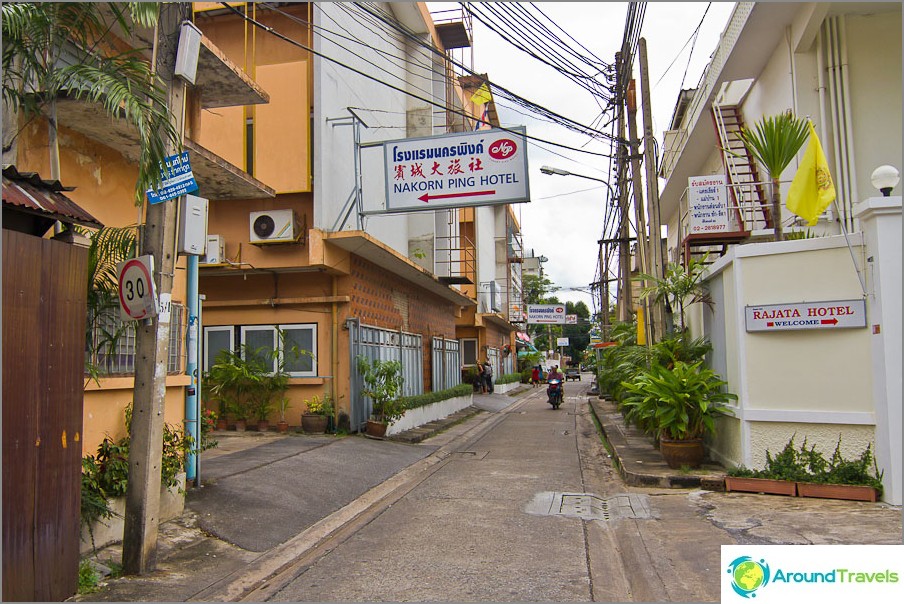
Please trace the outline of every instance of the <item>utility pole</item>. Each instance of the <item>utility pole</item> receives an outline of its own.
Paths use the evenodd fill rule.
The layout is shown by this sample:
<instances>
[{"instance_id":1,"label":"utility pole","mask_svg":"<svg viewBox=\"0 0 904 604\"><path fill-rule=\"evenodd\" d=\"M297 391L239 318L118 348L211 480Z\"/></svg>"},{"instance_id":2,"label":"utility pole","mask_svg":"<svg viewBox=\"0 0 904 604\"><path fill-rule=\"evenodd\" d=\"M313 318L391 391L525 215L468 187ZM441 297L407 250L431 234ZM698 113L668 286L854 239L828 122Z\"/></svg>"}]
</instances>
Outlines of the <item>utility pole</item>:
<instances>
[{"instance_id":1,"label":"utility pole","mask_svg":"<svg viewBox=\"0 0 904 604\"><path fill-rule=\"evenodd\" d=\"M618 160L617 171L617 188L620 219L619 238L619 302L618 306L619 320L627 323L631 318L631 306L633 300L631 282L629 234L628 203L626 184L626 161L627 149L623 143L625 136L624 98L618 98L618 127L620 142L617 156ZM616 53L616 94L621 95L624 88L623 58L621 53Z\"/></svg>"},{"instance_id":2,"label":"utility pole","mask_svg":"<svg viewBox=\"0 0 904 604\"><path fill-rule=\"evenodd\" d=\"M637 232L637 248L642 273L651 274L651 267L649 249L649 243L644 215L640 169L640 163L639 142L637 134L637 115L635 82L632 78L627 85L626 103L628 128L629 157L631 164L633 199ZM640 301L645 311L644 315L652 328L645 330L645 344L650 347L655 340L651 307L655 304L651 302L649 297ZM645 279L644 284L649 285Z\"/></svg>"},{"instance_id":3,"label":"utility pole","mask_svg":"<svg viewBox=\"0 0 904 604\"><path fill-rule=\"evenodd\" d=\"M644 161L646 170L648 213L650 230L651 266L651 275L661 279L665 276L661 239L661 221L659 201L658 178L654 144L649 77L647 58L646 39L641 37L639 41L639 54L641 81L642 103L644 126ZM650 318L658 334L664 334L665 320L663 304L656 304L654 308L654 316Z\"/></svg>"},{"instance_id":4,"label":"utility pole","mask_svg":"<svg viewBox=\"0 0 904 604\"><path fill-rule=\"evenodd\" d=\"M155 570L158 534L165 396L170 333L169 311L137 326L134 396L130 435L129 476L126 498L122 559L124 571L129 574L142 574ZM160 3L155 54L157 61L152 67L168 90L167 108L178 133L183 131L185 84L173 76L181 22L190 17L190 4L180 3ZM147 206L141 254L152 254L154 259L154 276L158 295L171 294L174 273L177 200L171 200ZM170 156L178 151L167 137L167 151Z\"/></svg>"}]
</instances>

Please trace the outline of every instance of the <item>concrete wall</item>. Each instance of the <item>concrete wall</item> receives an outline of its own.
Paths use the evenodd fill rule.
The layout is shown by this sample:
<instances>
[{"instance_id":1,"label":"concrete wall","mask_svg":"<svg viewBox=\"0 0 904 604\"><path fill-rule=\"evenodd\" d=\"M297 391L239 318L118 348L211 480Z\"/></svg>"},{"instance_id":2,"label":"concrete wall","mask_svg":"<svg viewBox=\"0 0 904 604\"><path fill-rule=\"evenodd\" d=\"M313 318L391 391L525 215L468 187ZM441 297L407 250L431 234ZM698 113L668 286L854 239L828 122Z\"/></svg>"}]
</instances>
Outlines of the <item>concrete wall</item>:
<instances>
[{"instance_id":1,"label":"concrete wall","mask_svg":"<svg viewBox=\"0 0 904 604\"><path fill-rule=\"evenodd\" d=\"M779 451L794 433L830 455L841 435L843 452L859 454L874 437L875 414L871 372L872 360L869 331L864 328L767 332L746 332L745 306L783 303L861 299L862 293L850 253L842 236L816 239L745 245L732 248L727 255L712 265L709 280L718 296L714 303L724 307L724 312L708 311L707 327L718 334L713 336L715 366L723 365L729 390L739 396L736 411L737 428L740 448L724 437L714 442L715 457L729 463L759 468L765 460L765 450ZM852 236L858 267L865 264L859 236Z\"/></svg>"}]
</instances>

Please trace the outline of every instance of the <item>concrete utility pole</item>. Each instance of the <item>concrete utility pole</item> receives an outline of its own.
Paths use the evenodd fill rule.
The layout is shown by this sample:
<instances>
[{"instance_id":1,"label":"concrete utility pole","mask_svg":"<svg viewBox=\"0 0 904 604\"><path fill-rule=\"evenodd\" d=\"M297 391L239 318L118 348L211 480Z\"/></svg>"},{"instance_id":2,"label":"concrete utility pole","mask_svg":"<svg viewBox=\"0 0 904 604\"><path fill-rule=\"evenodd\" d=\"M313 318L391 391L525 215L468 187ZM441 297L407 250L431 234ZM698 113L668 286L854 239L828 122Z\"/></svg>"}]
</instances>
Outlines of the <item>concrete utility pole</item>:
<instances>
[{"instance_id":1,"label":"concrete utility pole","mask_svg":"<svg viewBox=\"0 0 904 604\"><path fill-rule=\"evenodd\" d=\"M164 412L170 329L169 312L162 317L153 317L137 327L134 396L130 436L129 473L125 512L122 559L124 571L129 574L141 574L155 570L160 498ZM183 108L185 84L173 76L181 21L191 18L190 5L186 3L162 3L159 9L157 47L155 55L158 59L153 67L168 90L168 109L177 132L182 133ZM150 254L154 256L155 279L158 295L169 294L172 289L175 260L175 241L177 201L172 200L147 206L145 227L140 254ZM177 152L171 141L167 140L167 152L171 155Z\"/></svg>"},{"instance_id":2,"label":"concrete utility pole","mask_svg":"<svg viewBox=\"0 0 904 604\"><path fill-rule=\"evenodd\" d=\"M629 231L627 183L626 171L627 150L623 143L619 143L617 173L617 188L620 219L619 240L619 298L618 311L619 321L626 322L631 321L631 314L633 298L632 294L630 260ZM625 116L623 99L618 99L618 126L619 138L625 140ZM616 90L620 91L624 89L622 82L623 76L623 58L621 53L616 53Z\"/></svg>"},{"instance_id":3,"label":"concrete utility pole","mask_svg":"<svg viewBox=\"0 0 904 604\"><path fill-rule=\"evenodd\" d=\"M653 128L646 44L645 38L639 38L639 54L641 81L642 103L644 126L644 159L646 171L648 212L650 232L650 245L651 275L663 279L665 274L661 240L661 221L660 212L657 168L654 145ZM654 308L654 315L651 319L658 335L663 335L665 323L664 308L662 304L656 304Z\"/></svg>"},{"instance_id":4,"label":"concrete utility pole","mask_svg":"<svg viewBox=\"0 0 904 604\"><path fill-rule=\"evenodd\" d=\"M647 236L642 194L642 185L640 171L640 163L639 142L637 135L637 115L635 83L632 78L627 87L626 101L630 156L633 191L633 198L637 231L637 247L641 272L649 274L651 271L649 238ZM651 328L645 330L645 345L650 346L655 340L655 330L653 326L652 300L648 298L641 301L645 312L645 316L651 324ZM649 285L645 279L644 284Z\"/></svg>"}]
</instances>

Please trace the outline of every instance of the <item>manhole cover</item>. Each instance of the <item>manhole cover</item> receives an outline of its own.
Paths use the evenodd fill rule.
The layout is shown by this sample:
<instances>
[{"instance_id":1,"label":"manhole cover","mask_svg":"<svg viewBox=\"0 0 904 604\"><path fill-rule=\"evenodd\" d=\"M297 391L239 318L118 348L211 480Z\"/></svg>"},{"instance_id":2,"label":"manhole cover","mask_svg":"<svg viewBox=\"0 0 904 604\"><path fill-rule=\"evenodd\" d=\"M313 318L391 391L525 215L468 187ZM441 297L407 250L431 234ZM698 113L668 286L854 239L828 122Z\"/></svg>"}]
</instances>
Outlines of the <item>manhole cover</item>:
<instances>
[{"instance_id":1,"label":"manhole cover","mask_svg":"<svg viewBox=\"0 0 904 604\"><path fill-rule=\"evenodd\" d=\"M482 460L488 455L488 451L466 450L462 451L456 451L451 453L457 458L462 459Z\"/></svg>"},{"instance_id":2,"label":"manhole cover","mask_svg":"<svg viewBox=\"0 0 904 604\"><path fill-rule=\"evenodd\" d=\"M646 495L622 494L606 498L602 498L594 494L580 493L541 492L524 508L527 513L535 515L560 516L579 518L583 520L591 520L610 521L620 519L646 519L652 517Z\"/></svg>"}]
</instances>

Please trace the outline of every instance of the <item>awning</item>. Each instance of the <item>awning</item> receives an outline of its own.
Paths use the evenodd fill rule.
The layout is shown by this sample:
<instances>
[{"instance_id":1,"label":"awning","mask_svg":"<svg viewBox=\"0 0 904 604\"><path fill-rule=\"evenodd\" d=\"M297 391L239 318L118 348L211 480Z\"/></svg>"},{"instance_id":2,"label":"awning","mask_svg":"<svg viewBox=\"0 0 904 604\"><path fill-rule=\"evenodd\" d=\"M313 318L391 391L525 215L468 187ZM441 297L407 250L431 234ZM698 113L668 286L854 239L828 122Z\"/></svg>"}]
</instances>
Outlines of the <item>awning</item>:
<instances>
[{"instance_id":1,"label":"awning","mask_svg":"<svg viewBox=\"0 0 904 604\"><path fill-rule=\"evenodd\" d=\"M2 199L5 211L14 208L21 213L31 215L35 221L28 229L34 235L41 236L58 220L66 224L76 224L92 228L100 228L104 225L61 192L75 190L71 187L63 187L59 181L42 179L37 173L29 172L20 173L13 165L4 165L3 169L2 188ZM4 223L11 218L4 214Z\"/></svg>"}]
</instances>

